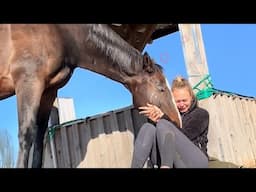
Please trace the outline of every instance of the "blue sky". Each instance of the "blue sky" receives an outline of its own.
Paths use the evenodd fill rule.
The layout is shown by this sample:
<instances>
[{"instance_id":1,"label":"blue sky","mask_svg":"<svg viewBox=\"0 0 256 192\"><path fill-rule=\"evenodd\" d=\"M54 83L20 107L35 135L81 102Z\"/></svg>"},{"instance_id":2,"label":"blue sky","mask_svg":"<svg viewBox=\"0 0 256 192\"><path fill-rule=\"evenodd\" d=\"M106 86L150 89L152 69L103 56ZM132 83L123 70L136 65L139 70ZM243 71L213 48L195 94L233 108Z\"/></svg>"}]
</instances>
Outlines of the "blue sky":
<instances>
[{"instance_id":1,"label":"blue sky","mask_svg":"<svg viewBox=\"0 0 256 192\"><path fill-rule=\"evenodd\" d=\"M211 76L214 87L225 91L234 92L243 95L256 97L256 42L256 24L201 24L201 27L208 66L209 72ZM76 69L71 79L66 86L59 90L58 97L69 97L74 99L76 118L83 118L128 106L132 104L132 98L130 92L120 84L98 74L88 71L80 69ZM151 44L147 45L145 49L155 61L163 66L165 74L169 82L178 74L187 77L186 69L179 31L156 40ZM16 100L15 96L0 101L0 129L6 129L10 135L15 148L15 157L16 159L18 148L18 132Z\"/></svg>"}]
</instances>

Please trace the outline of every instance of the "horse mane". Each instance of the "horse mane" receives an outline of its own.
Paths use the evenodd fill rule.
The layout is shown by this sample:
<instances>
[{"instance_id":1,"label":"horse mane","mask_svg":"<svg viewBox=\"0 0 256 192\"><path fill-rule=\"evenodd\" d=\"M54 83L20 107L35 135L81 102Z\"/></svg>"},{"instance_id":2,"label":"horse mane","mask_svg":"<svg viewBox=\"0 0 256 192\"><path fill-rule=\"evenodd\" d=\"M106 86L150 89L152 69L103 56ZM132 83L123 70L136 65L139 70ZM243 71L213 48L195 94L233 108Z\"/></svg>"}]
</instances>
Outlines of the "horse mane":
<instances>
[{"instance_id":1,"label":"horse mane","mask_svg":"<svg viewBox=\"0 0 256 192\"><path fill-rule=\"evenodd\" d=\"M90 25L89 34L88 33L88 38L87 40L91 41L98 49L102 53L107 55L107 57L111 60L114 67L119 67L120 71L124 71L128 74L135 74L140 71L142 70L143 66L141 54L140 52L129 44L123 39L114 31L109 27L106 25L98 24Z\"/></svg>"}]
</instances>

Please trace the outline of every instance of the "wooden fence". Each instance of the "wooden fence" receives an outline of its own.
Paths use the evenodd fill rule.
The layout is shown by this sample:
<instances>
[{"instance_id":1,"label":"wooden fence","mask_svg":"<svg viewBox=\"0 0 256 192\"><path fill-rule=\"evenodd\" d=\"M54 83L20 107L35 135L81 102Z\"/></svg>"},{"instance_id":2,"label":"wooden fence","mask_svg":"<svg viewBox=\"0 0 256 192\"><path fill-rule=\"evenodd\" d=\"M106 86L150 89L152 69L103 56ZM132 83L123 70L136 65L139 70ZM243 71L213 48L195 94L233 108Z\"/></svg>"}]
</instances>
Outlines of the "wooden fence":
<instances>
[{"instance_id":1,"label":"wooden fence","mask_svg":"<svg viewBox=\"0 0 256 192\"><path fill-rule=\"evenodd\" d=\"M133 149L134 136L136 136L139 129L147 119L138 113L138 111L131 106L112 111L106 113L75 121L70 123L64 124L56 129L54 132L54 137L50 140L48 136L45 143L44 164L43 162L43 167L47 167L72 168L76 167L93 168L126 168L130 167L131 160ZM53 143L51 148L51 142Z\"/></svg>"},{"instance_id":2,"label":"wooden fence","mask_svg":"<svg viewBox=\"0 0 256 192\"><path fill-rule=\"evenodd\" d=\"M54 136L51 140L47 139L45 145L44 162L42 167L49 167L72 168L76 167L91 168L123 168L130 167L131 159L132 155L134 138L137 134L139 129L143 123L147 121L145 117L138 114L138 111L131 106L125 108L98 115L84 119L75 121L71 123L64 124L56 129ZM199 101L199 105L209 111L210 115L210 122L208 138L209 138L208 151L209 155L223 161L227 161L239 165L246 167L256 167L256 100L252 98L226 95L227 94L216 94L210 98Z\"/></svg>"},{"instance_id":3,"label":"wooden fence","mask_svg":"<svg viewBox=\"0 0 256 192\"><path fill-rule=\"evenodd\" d=\"M210 114L210 124L208 136L209 141L208 146L208 152L210 156L218 158L219 160L231 162L235 164L240 165L246 167L256 167L256 103L256 99L254 98L219 93L207 99L200 101L200 106L208 110Z\"/></svg>"}]
</instances>

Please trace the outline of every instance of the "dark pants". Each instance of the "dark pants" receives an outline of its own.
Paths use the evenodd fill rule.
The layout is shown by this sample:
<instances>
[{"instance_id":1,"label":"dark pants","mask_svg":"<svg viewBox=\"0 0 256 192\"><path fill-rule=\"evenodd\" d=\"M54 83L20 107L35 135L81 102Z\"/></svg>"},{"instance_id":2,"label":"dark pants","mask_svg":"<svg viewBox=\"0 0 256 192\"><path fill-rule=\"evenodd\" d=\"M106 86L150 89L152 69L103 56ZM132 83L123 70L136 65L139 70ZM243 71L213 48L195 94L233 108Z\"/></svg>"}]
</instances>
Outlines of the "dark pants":
<instances>
[{"instance_id":1,"label":"dark pants","mask_svg":"<svg viewBox=\"0 0 256 192\"><path fill-rule=\"evenodd\" d=\"M176 128L174 124L164 119L160 119L155 126L149 123L145 123L141 128L135 141L132 163L131 168L142 168L149 157L154 165L162 166L166 166L178 168L208 168L208 159L204 153L191 141L180 131ZM160 162L158 157L158 153L159 151Z\"/></svg>"}]
</instances>

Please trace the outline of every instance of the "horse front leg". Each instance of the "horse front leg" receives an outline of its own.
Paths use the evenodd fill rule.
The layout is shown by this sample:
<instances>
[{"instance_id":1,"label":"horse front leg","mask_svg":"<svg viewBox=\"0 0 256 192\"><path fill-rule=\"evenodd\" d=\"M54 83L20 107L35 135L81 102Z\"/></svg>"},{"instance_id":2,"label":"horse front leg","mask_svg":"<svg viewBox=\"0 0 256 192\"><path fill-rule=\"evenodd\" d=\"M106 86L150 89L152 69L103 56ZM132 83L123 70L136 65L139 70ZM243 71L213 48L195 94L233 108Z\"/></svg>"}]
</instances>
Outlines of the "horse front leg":
<instances>
[{"instance_id":1,"label":"horse front leg","mask_svg":"<svg viewBox=\"0 0 256 192\"><path fill-rule=\"evenodd\" d=\"M24 80L19 80L16 85L16 92L18 109L19 129L18 133L19 143L19 147L18 158L16 166L19 168L28 168L28 163L30 150L35 138L36 133L38 128L37 125L37 121L38 113L41 97L43 90L43 86L41 81L33 79L28 79Z\"/></svg>"},{"instance_id":2,"label":"horse front leg","mask_svg":"<svg viewBox=\"0 0 256 192\"><path fill-rule=\"evenodd\" d=\"M38 127L34 144L34 151L33 155L32 168L40 168L42 167L43 157L44 143L45 133L48 127L48 124L49 118L53 104L54 101L57 96L57 90L46 90L43 95L41 101L38 115L37 122Z\"/></svg>"}]
</instances>

